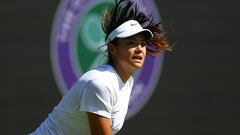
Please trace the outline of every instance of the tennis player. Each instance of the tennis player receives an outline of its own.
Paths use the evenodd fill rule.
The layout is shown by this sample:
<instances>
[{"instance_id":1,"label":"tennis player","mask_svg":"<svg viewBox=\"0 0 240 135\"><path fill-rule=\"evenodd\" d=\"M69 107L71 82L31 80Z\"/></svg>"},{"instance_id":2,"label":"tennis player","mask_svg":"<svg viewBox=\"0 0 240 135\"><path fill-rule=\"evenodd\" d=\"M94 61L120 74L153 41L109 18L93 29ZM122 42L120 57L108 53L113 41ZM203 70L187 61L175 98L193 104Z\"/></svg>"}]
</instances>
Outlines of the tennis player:
<instances>
[{"instance_id":1,"label":"tennis player","mask_svg":"<svg viewBox=\"0 0 240 135\"><path fill-rule=\"evenodd\" d=\"M106 51L109 59L108 64L100 66L87 72L82 76L54 109L36 130L29 135L115 135L122 127L127 113L130 96L133 85L133 79L132 75L134 71L142 67L147 54L153 56L157 55L158 53L171 49L161 29L160 31L160 23L155 23L152 18L152 17L140 11L139 6L131 0L116 0L113 9L104 11L102 18L102 28L106 35L107 50Z\"/></svg>"}]
</instances>

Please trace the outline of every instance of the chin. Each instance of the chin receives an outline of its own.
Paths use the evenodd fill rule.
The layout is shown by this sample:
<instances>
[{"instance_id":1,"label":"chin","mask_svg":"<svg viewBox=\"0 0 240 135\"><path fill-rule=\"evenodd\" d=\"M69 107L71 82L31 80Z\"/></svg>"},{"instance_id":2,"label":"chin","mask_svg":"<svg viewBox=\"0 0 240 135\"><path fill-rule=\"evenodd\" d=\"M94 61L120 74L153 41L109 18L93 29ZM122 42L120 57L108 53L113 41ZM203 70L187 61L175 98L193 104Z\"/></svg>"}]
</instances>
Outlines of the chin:
<instances>
[{"instance_id":1,"label":"chin","mask_svg":"<svg viewBox=\"0 0 240 135\"><path fill-rule=\"evenodd\" d=\"M143 64L144 63L133 63L133 66L137 69L138 69L142 68Z\"/></svg>"}]
</instances>

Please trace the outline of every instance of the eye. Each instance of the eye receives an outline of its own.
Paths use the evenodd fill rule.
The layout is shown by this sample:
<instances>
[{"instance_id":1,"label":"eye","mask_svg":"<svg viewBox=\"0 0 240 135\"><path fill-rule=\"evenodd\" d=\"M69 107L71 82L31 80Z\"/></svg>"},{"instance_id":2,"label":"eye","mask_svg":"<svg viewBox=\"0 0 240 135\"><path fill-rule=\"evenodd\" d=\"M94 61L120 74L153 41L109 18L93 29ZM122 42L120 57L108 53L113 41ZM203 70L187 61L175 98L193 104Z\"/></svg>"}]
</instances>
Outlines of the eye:
<instances>
[{"instance_id":1,"label":"eye","mask_svg":"<svg viewBox=\"0 0 240 135\"><path fill-rule=\"evenodd\" d=\"M143 40L142 41L134 40L130 40L126 41L126 44L129 46L136 46L141 45L143 47L147 45L147 41Z\"/></svg>"},{"instance_id":2,"label":"eye","mask_svg":"<svg viewBox=\"0 0 240 135\"><path fill-rule=\"evenodd\" d=\"M131 40L126 42L128 43L126 44L131 45L135 45L139 43L135 42L137 41Z\"/></svg>"},{"instance_id":3,"label":"eye","mask_svg":"<svg viewBox=\"0 0 240 135\"><path fill-rule=\"evenodd\" d=\"M147 45L147 41L142 41L141 44L142 46L146 46Z\"/></svg>"}]
</instances>

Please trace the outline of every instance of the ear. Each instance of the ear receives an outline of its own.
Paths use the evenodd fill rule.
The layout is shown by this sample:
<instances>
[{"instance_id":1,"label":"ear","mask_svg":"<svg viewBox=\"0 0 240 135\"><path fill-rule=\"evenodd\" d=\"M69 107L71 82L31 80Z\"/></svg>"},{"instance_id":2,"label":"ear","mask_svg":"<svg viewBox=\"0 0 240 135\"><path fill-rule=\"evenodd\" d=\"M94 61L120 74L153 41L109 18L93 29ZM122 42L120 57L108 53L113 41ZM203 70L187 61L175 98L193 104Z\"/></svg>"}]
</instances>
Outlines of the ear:
<instances>
[{"instance_id":1,"label":"ear","mask_svg":"<svg viewBox=\"0 0 240 135\"><path fill-rule=\"evenodd\" d=\"M112 54L111 55L115 56L117 52L117 50L114 44L110 43L108 45L108 52Z\"/></svg>"}]
</instances>

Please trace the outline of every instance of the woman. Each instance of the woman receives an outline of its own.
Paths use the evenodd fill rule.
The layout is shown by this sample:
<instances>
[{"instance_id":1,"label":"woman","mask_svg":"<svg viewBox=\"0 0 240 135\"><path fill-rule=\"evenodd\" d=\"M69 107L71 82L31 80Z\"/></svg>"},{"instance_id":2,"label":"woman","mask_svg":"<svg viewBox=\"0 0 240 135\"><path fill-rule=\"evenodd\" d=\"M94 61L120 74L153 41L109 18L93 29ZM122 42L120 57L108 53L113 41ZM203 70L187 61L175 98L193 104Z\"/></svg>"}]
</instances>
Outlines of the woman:
<instances>
[{"instance_id":1,"label":"woman","mask_svg":"<svg viewBox=\"0 0 240 135\"><path fill-rule=\"evenodd\" d=\"M36 131L30 134L33 135L108 135L115 134L120 130L123 125L125 117L127 112L130 95L133 84L133 80L132 75L134 71L142 67L146 54L153 56L170 48L162 32L159 27L159 23L155 24L151 18L150 18L142 12L138 11L138 6L133 3L133 1L123 0L116 0L114 8L110 11L104 12L103 16L102 25L103 29L106 34L107 50L109 60L108 64L100 66L94 69L89 71L82 76L54 109Z\"/></svg>"}]
</instances>

